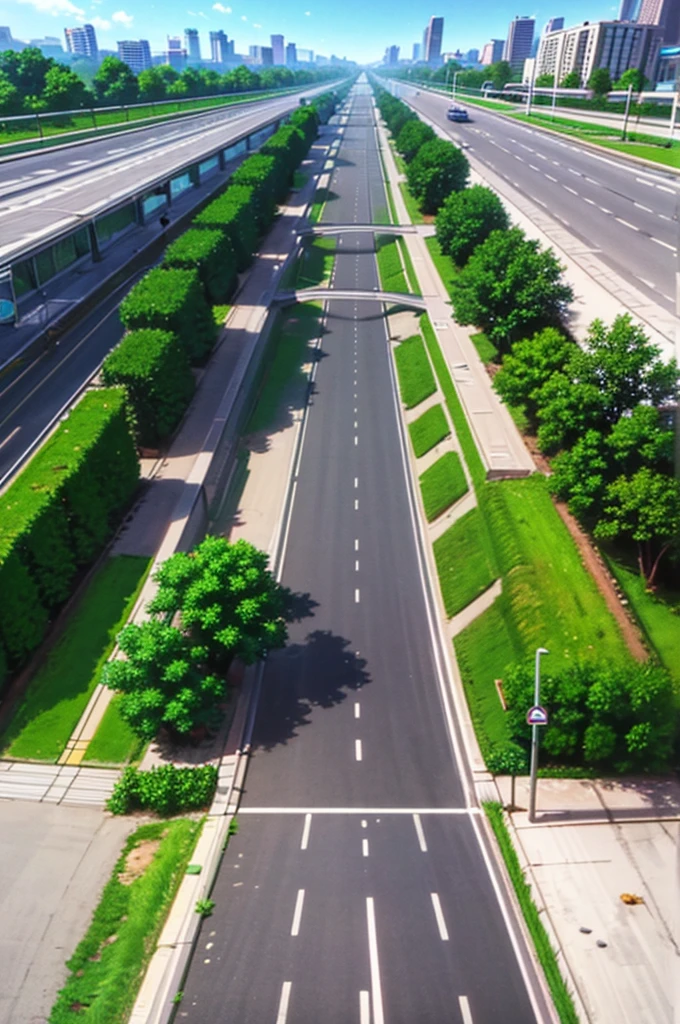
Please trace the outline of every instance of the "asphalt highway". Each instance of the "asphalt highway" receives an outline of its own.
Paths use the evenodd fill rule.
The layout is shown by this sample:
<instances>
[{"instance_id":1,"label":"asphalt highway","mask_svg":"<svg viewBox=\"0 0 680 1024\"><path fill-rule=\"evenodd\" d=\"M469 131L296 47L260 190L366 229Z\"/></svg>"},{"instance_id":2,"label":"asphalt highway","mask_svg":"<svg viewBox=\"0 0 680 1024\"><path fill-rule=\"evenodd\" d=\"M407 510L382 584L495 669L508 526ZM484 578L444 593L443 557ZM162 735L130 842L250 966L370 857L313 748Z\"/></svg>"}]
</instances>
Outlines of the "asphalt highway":
<instances>
[{"instance_id":1,"label":"asphalt highway","mask_svg":"<svg viewBox=\"0 0 680 1024\"><path fill-rule=\"evenodd\" d=\"M266 660L237 834L229 843L212 895L216 910L204 921L183 991L180 1018L188 1024L234 1022L240 1024L459 1024L522 1024L549 1018L535 1009L524 979L534 974L513 923L496 895L496 874L480 836L479 812L467 800L469 782L459 764L431 597L425 585L383 312L377 302L330 299L294 480L292 508L287 527L282 582L304 597L300 619L291 625L289 645ZM343 224L370 223L377 208L385 203L370 99L365 88L356 87L339 152L333 200L325 207L324 220ZM367 236L347 231L340 241L331 289L378 287L377 267Z\"/></svg>"},{"instance_id":2,"label":"asphalt highway","mask_svg":"<svg viewBox=\"0 0 680 1024\"><path fill-rule=\"evenodd\" d=\"M676 175L662 170L648 169L625 162L612 153L600 154L564 139L478 107L469 107L470 123L450 123L445 116L451 99L400 85L394 88L417 110L436 122L454 141L462 143L471 160L492 169L567 228L614 271L649 294L661 307L674 310L678 230L677 211L680 184Z\"/></svg>"}]
</instances>

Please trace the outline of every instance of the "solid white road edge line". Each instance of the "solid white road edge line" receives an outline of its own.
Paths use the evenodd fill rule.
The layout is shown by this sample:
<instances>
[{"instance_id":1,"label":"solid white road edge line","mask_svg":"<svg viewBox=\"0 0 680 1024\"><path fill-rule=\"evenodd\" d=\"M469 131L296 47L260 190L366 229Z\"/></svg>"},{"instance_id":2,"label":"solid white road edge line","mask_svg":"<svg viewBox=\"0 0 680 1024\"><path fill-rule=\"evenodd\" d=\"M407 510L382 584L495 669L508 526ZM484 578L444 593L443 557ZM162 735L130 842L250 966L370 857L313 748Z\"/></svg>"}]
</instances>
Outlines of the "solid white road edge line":
<instances>
[{"instance_id":1,"label":"solid white road edge line","mask_svg":"<svg viewBox=\"0 0 680 1024\"><path fill-rule=\"evenodd\" d=\"M374 901L372 897L366 897L369 955L373 1012L373 1024L384 1024L384 1017L382 999L375 918Z\"/></svg>"}]
</instances>

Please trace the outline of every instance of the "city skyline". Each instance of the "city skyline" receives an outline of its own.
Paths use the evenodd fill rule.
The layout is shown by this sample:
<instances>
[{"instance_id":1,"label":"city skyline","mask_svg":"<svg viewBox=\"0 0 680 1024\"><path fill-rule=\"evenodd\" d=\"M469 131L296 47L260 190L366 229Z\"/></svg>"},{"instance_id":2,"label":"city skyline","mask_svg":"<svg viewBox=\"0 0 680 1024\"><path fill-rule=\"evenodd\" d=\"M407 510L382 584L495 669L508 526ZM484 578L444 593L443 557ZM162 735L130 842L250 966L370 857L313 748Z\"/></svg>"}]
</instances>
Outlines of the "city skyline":
<instances>
[{"instance_id":1,"label":"city skyline","mask_svg":"<svg viewBox=\"0 0 680 1024\"><path fill-rule=\"evenodd\" d=\"M303 5L279 4L271 0L255 0L246 7L237 1L208 3L193 9L172 0L160 6L153 3L126 3L125 9L108 0L91 0L81 5L74 0L7 0L3 15L15 38L25 41L45 36L58 36L64 45L64 28L90 23L96 28L99 49L116 51L118 40L147 39L154 54L167 49L167 36L183 36L187 27L199 30L203 59L210 54L209 32L222 29L235 43L235 51L246 55L252 45L269 46L271 35L284 35L285 44L293 41L299 48L367 63L380 61L387 46L400 45L402 55L410 54L414 43L422 41L423 27L431 17L444 16L442 51L481 49L491 38L506 38L509 23L519 14L535 18L537 35L550 18L563 17L566 28L584 21L616 19L620 5L600 0L541 1L540 6L523 11L506 0L493 0L482 10L458 18L437 7L416 10L407 0L380 1L369 9L357 0L347 0L340 11L325 0L303 0Z\"/></svg>"}]
</instances>

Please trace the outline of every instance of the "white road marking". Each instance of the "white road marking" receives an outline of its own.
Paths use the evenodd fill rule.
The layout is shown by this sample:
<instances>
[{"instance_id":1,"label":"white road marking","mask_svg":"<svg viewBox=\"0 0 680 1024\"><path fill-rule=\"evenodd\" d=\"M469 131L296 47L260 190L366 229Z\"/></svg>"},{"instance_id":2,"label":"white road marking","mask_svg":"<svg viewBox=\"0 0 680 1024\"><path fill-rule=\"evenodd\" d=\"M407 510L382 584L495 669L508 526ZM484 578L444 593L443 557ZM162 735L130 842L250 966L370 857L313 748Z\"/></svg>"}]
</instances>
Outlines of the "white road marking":
<instances>
[{"instance_id":1,"label":"white road marking","mask_svg":"<svg viewBox=\"0 0 680 1024\"><path fill-rule=\"evenodd\" d=\"M359 702L355 702L354 707L354 715L355 719L359 719L360 717L360 706Z\"/></svg>"},{"instance_id":2,"label":"white road marking","mask_svg":"<svg viewBox=\"0 0 680 1024\"><path fill-rule=\"evenodd\" d=\"M578 196L578 192L569 186L563 185L563 188L567 191L576 196Z\"/></svg>"},{"instance_id":3,"label":"white road marking","mask_svg":"<svg viewBox=\"0 0 680 1024\"><path fill-rule=\"evenodd\" d=\"M545 177L555 183L557 183L557 179L554 177L548 174L545 174Z\"/></svg>"},{"instance_id":4,"label":"white road marking","mask_svg":"<svg viewBox=\"0 0 680 1024\"><path fill-rule=\"evenodd\" d=\"M359 603L360 601L360 592L359 588L355 588L355 603Z\"/></svg>"},{"instance_id":5,"label":"white road marking","mask_svg":"<svg viewBox=\"0 0 680 1024\"><path fill-rule=\"evenodd\" d=\"M637 232L640 230L637 226L630 223L619 217L615 217L615 220L619 223Z\"/></svg>"},{"instance_id":6,"label":"white road marking","mask_svg":"<svg viewBox=\"0 0 680 1024\"><path fill-rule=\"evenodd\" d=\"M673 195L675 195L677 190L661 185L656 185L657 189Z\"/></svg>"},{"instance_id":7,"label":"white road marking","mask_svg":"<svg viewBox=\"0 0 680 1024\"><path fill-rule=\"evenodd\" d=\"M634 206L637 208L646 212L652 213L654 212L652 209L647 207L640 203L636 202L634 202Z\"/></svg>"},{"instance_id":8,"label":"white road marking","mask_svg":"<svg viewBox=\"0 0 680 1024\"><path fill-rule=\"evenodd\" d=\"M649 187L655 187L655 183L642 178L636 177L635 180L636 182L640 183Z\"/></svg>"},{"instance_id":9,"label":"white road marking","mask_svg":"<svg viewBox=\"0 0 680 1024\"><path fill-rule=\"evenodd\" d=\"M599 207L600 211L608 215L612 215L612 211L608 210L609 209L603 207Z\"/></svg>"},{"instance_id":10,"label":"white road marking","mask_svg":"<svg viewBox=\"0 0 680 1024\"><path fill-rule=\"evenodd\" d=\"M358 762L362 761L362 743L360 739L356 739L355 742L355 758Z\"/></svg>"},{"instance_id":11,"label":"white road marking","mask_svg":"<svg viewBox=\"0 0 680 1024\"><path fill-rule=\"evenodd\" d=\"M657 215L662 219L669 222L672 221L673 218L670 217L660 213Z\"/></svg>"},{"instance_id":12,"label":"white road marking","mask_svg":"<svg viewBox=\"0 0 680 1024\"><path fill-rule=\"evenodd\" d=\"M431 898L437 923L438 928L442 941L449 941L449 936L444 919L439 897L437 893L431 893Z\"/></svg>"},{"instance_id":13,"label":"white road marking","mask_svg":"<svg viewBox=\"0 0 680 1024\"><path fill-rule=\"evenodd\" d=\"M354 445L357 446L358 446L358 438L355 434L354 441Z\"/></svg>"},{"instance_id":14,"label":"white road marking","mask_svg":"<svg viewBox=\"0 0 680 1024\"><path fill-rule=\"evenodd\" d=\"M354 421L354 429L357 429L358 427L358 421Z\"/></svg>"},{"instance_id":15,"label":"white road marking","mask_svg":"<svg viewBox=\"0 0 680 1024\"><path fill-rule=\"evenodd\" d=\"M358 499L355 499L354 504L354 509L357 510L358 510L359 506L359 502Z\"/></svg>"},{"instance_id":16,"label":"white road marking","mask_svg":"<svg viewBox=\"0 0 680 1024\"><path fill-rule=\"evenodd\" d=\"M359 560L355 560L355 571L359 572Z\"/></svg>"},{"instance_id":17,"label":"white road marking","mask_svg":"<svg viewBox=\"0 0 680 1024\"><path fill-rule=\"evenodd\" d=\"M427 852L428 848L426 842L420 819L420 815L417 813L413 813L413 820L420 848L422 852Z\"/></svg>"},{"instance_id":18,"label":"white road marking","mask_svg":"<svg viewBox=\"0 0 680 1024\"><path fill-rule=\"evenodd\" d=\"M354 550L357 551L359 550L359 540L357 539L355 539L354 546Z\"/></svg>"},{"instance_id":19,"label":"white road marking","mask_svg":"<svg viewBox=\"0 0 680 1024\"><path fill-rule=\"evenodd\" d=\"M598 205L593 200L587 197L582 197L585 202L591 205Z\"/></svg>"},{"instance_id":20,"label":"white road marking","mask_svg":"<svg viewBox=\"0 0 680 1024\"><path fill-rule=\"evenodd\" d=\"M468 1000L466 996L459 996L459 1005L463 1022L463 1024L473 1024L473 1020L469 1006Z\"/></svg>"},{"instance_id":21,"label":"white road marking","mask_svg":"<svg viewBox=\"0 0 680 1024\"><path fill-rule=\"evenodd\" d=\"M320 806L308 807L293 807L241 806L238 814L293 814L298 815L306 813L319 814L358 814L370 816L375 815L412 815L416 813L422 815L451 815L478 816L482 813L480 808L474 807L446 808L433 808L365 807L361 808L349 807L324 807Z\"/></svg>"},{"instance_id":22,"label":"white road marking","mask_svg":"<svg viewBox=\"0 0 680 1024\"><path fill-rule=\"evenodd\" d=\"M539 172L539 168L537 166L533 165L530 164L529 167L533 170Z\"/></svg>"},{"instance_id":23,"label":"white road marking","mask_svg":"<svg viewBox=\"0 0 680 1024\"><path fill-rule=\"evenodd\" d=\"M300 847L303 851L308 848L308 844L311 825L312 817L312 813L306 813Z\"/></svg>"},{"instance_id":24,"label":"white road marking","mask_svg":"<svg viewBox=\"0 0 680 1024\"><path fill-rule=\"evenodd\" d=\"M366 901L367 911L367 920L372 999L373 1009L373 1024L384 1024L384 1017L382 999L376 929L375 919L374 902L372 897L367 897Z\"/></svg>"},{"instance_id":25,"label":"white road marking","mask_svg":"<svg viewBox=\"0 0 680 1024\"><path fill-rule=\"evenodd\" d=\"M657 244L661 245L673 252L676 251L674 246L659 239L655 238L650 239Z\"/></svg>"},{"instance_id":26,"label":"white road marking","mask_svg":"<svg viewBox=\"0 0 680 1024\"><path fill-rule=\"evenodd\" d=\"M360 998L360 1024L370 1024L370 993L366 990L361 990L359 994Z\"/></svg>"},{"instance_id":27,"label":"white road marking","mask_svg":"<svg viewBox=\"0 0 680 1024\"><path fill-rule=\"evenodd\" d=\"M290 982L283 982L280 1000L276 1020L276 1024L286 1024L290 994L292 983Z\"/></svg>"},{"instance_id":28,"label":"white road marking","mask_svg":"<svg viewBox=\"0 0 680 1024\"><path fill-rule=\"evenodd\" d=\"M291 931L291 936L296 937L299 933L300 925L305 894L305 889L299 889L297 895Z\"/></svg>"},{"instance_id":29,"label":"white road marking","mask_svg":"<svg viewBox=\"0 0 680 1024\"><path fill-rule=\"evenodd\" d=\"M369 857L369 843L367 839L362 839L362 853L364 857Z\"/></svg>"}]
</instances>

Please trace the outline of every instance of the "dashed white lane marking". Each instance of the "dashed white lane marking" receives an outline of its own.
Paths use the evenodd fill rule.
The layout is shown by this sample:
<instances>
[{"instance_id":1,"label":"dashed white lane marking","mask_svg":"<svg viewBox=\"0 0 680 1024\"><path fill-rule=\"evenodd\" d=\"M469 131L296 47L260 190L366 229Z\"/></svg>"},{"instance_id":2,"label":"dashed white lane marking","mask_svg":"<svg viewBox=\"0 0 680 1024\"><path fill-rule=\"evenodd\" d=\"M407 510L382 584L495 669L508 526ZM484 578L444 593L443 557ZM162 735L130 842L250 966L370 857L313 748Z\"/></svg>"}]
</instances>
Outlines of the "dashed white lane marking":
<instances>
[{"instance_id":1,"label":"dashed white lane marking","mask_svg":"<svg viewBox=\"0 0 680 1024\"><path fill-rule=\"evenodd\" d=\"M311 813L307 813L305 817L301 842L300 849L305 850L308 848L308 844L311 825L312 817Z\"/></svg>"},{"instance_id":2,"label":"dashed white lane marking","mask_svg":"<svg viewBox=\"0 0 680 1024\"><path fill-rule=\"evenodd\" d=\"M356 476L354 479L354 487L355 489L358 488L358 479Z\"/></svg>"},{"instance_id":3,"label":"dashed white lane marking","mask_svg":"<svg viewBox=\"0 0 680 1024\"><path fill-rule=\"evenodd\" d=\"M370 1024L370 993L366 990L361 990L359 994L360 1000L360 1024Z\"/></svg>"},{"instance_id":4,"label":"dashed white lane marking","mask_svg":"<svg viewBox=\"0 0 680 1024\"><path fill-rule=\"evenodd\" d=\"M362 839L362 853L364 857L369 857L369 843L367 839Z\"/></svg>"},{"instance_id":5,"label":"dashed white lane marking","mask_svg":"<svg viewBox=\"0 0 680 1024\"><path fill-rule=\"evenodd\" d=\"M354 509L357 510L358 510L359 506L359 502L358 499L355 499L354 504Z\"/></svg>"},{"instance_id":6,"label":"dashed white lane marking","mask_svg":"<svg viewBox=\"0 0 680 1024\"><path fill-rule=\"evenodd\" d=\"M537 172L540 172L538 167L534 165L531 164L529 165L530 169L531 169Z\"/></svg>"},{"instance_id":7,"label":"dashed white lane marking","mask_svg":"<svg viewBox=\"0 0 680 1024\"><path fill-rule=\"evenodd\" d=\"M292 925L290 934L294 937L298 936L299 932L305 893L305 889L299 889L297 895Z\"/></svg>"},{"instance_id":8,"label":"dashed white lane marking","mask_svg":"<svg viewBox=\"0 0 680 1024\"><path fill-rule=\"evenodd\" d=\"M615 216L615 220L619 223L637 232L640 230L637 226L632 224L621 218Z\"/></svg>"},{"instance_id":9,"label":"dashed white lane marking","mask_svg":"<svg viewBox=\"0 0 680 1024\"><path fill-rule=\"evenodd\" d=\"M676 251L674 246L659 239L655 238L650 239L657 244L661 245L666 248L673 252Z\"/></svg>"},{"instance_id":10,"label":"dashed white lane marking","mask_svg":"<svg viewBox=\"0 0 680 1024\"><path fill-rule=\"evenodd\" d=\"M545 174L545 177L555 183L557 183L557 179L554 177L548 174Z\"/></svg>"},{"instance_id":11,"label":"dashed white lane marking","mask_svg":"<svg viewBox=\"0 0 680 1024\"><path fill-rule=\"evenodd\" d=\"M576 196L578 196L578 192L572 188L566 185L561 186L567 191L572 194Z\"/></svg>"},{"instance_id":12,"label":"dashed white lane marking","mask_svg":"<svg viewBox=\"0 0 680 1024\"><path fill-rule=\"evenodd\" d=\"M420 848L422 852L427 852L427 846L419 814L414 812L413 816L414 824Z\"/></svg>"},{"instance_id":13,"label":"dashed white lane marking","mask_svg":"<svg viewBox=\"0 0 680 1024\"><path fill-rule=\"evenodd\" d=\"M359 540L357 539L355 539L354 546L354 550L357 551L359 550Z\"/></svg>"},{"instance_id":14,"label":"dashed white lane marking","mask_svg":"<svg viewBox=\"0 0 680 1024\"><path fill-rule=\"evenodd\" d=\"M431 898L436 919L438 928L442 941L449 941L449 936L444 919L439 897L437 893L431 893Z\"/></svg>"},{"instance_id":15,"label":"dashed white lane marking","mask_svg":"<svg viewBox=\"0 0 680 1024\"><path fill-rule=\"evenodd\" d=\"M367 897L366 901L367 911L367 920L372 999L373 1009L373 1024L384 1024L384 1016L382 998L375 918L374 902L372 897Z\"/></svg>"},{"instance_id":16,"label":"dashed white lane marking","mask_svg":"<svg viewBox=\"0 0 680 1024\"><path fill-rule=\"evenodd\" d=\"M594 200L591 199L587 197L582 197L586 203L587 203L591 205L597 205Z\"/></svg>"},{"instance_id":17,"label":"dashed white lane marking","mask_svg":"<svg viewBox=\"0 0 680 1024\"><path fill-rule=\"evenodd\" d=\"M654 211L650 208L640 203L634 201L634 206L639 209L645 212L653 213Z\"/></svg>"},{"instance_id":18,"label":"dashed white lane marking","mask_svg":"<svg viewBox=\"0 0 680 1024\"><path fill-rule=\"evenodd\" d=\"M608 215L612 215L612 211L606 208L600 206L599 208L601 212L602 212Z\"/></svg>"},{"instance_id":19,"label":"dashed white lane marking","mask_svg":"<svg viewBox=\"0 0 680 1024\"><path fill-rule=\"evenodd\" d=\"M357 762L362 761L362 743L360 739L356 739L355 742L355 758Z\"/></svg>"},{"instance_id":20,"label":"dashed white lane marking","mask_svg":"<svg viewBox=\"0 0 680 1024\"><path fill-rule=\"evenodd\" d=\"M459 1005L463 1022L463 1024L473 1024L473 1021L468 1000L466 996L459 996Z\"/></svg>"},{"instance_id":21,"label":"dashed white lane marking","mask_svg":"<svg viewBox=\"0 0 680 1024\"><path fill-rule=\"evenodd\" d=\"M657 189L673 195L675 195L677 190L661 185L656 184Z\"/></svg>"},{"instance_id":22,"label":"dashed white lane marking","mask_svg":"<svg viewBox=\"0 0 680 1024\"><path fill-rule=\"evenodd\" d=\"M355 560L355 571L359 572L359 560Z\"/></svg>"},{"instance_id":23,"label":"dashed white lane marking","mask_svg":"<svg viewBox=\"0 0 680 1024\"><path fill-rule=\"evenodd\" d=\"M283 983L279 1005L276 1020L276 1024L286 1024L290 994L292 983L288 981Z\"/></svg>"},{"instance_id":24,"label":"dashed white lane marking","mask_svg":"<svg viewBox=\"0 0 680 1024\"><path fill-rule=\"evenodd\" d=\"M361 711L359 702L355 702L354 705L354 715L355 719L359 719L360 717L360 711Z\"/></svg>"},{"instance_id":25,"label":"dashed white lane marking","mask_svg":"<svg viewBox=\"0 0 680 1024\"><path fill-rule=\"evenodd\" d=\"M357 429L358 427L358 421L355 420L353 426L354 424L354 429Z\"/></svg>"},{"instance_id":26,"label":"dashed white lane marking","mask_svg":"<svg viewBox=\"0 0 680 1024\"><path fill-rule=\"evenodd\" d=\"M360 603L360 589L356 587L355 592L355 603Z\"/></svg>"},{"instance_id":27,"label":"dashed white lane marking","mask_svg":"<svg viewBox=\"0 0 680 1024\"><path fill-rule=\"evenodd\" d=\"M358 446L358 438L355 434L354 441L354 445L357 446Z\"/></svg>"}]
</instances>

